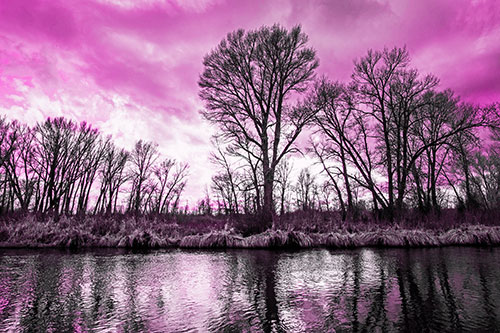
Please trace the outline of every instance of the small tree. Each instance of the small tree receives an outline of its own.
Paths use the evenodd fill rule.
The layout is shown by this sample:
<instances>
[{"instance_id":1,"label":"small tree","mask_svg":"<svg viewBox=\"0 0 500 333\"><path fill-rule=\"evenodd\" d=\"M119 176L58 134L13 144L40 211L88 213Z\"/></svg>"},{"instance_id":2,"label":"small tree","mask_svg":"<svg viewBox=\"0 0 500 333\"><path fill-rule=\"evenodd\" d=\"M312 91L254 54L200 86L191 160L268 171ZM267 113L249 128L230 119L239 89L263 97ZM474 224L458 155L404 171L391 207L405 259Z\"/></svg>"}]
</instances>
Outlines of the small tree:
<instances>
[{"instance_id":1,"label":"small tree","mask_svg":"<svg viewBox=\"0 0 500 333\"><path fill-rule=\"evenodd\" d=\"M297 208L301 210L306 211L311 210L315 208L315 197L317 197L318 191L316 181L316 177L312 174L308 168L303 168L298 177L296 186L295 186L297 202Z\"/></svg>"}]
</instances>

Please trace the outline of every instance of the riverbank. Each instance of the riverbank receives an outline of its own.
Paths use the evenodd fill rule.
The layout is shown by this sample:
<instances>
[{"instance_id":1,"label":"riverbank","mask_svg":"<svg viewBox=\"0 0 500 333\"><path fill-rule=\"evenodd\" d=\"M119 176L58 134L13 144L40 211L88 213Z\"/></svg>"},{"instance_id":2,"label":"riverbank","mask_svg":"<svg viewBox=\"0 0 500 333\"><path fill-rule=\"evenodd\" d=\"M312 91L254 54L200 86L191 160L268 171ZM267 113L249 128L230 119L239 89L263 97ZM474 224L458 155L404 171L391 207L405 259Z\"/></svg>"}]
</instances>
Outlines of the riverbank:
<instances>
[{"instance_id":1,"label":"riverbank","mask_svg":"<svg viewBox=\"0 0 500 333\"><path fill-rule=\"evenodd\" d=\"M211 233L204 235L188 236L181 239L177 246L183 248L309 248L318 247L337 248L374 247L435 247L440 246L463 245L491 246L500 245L500 227L490 227L478 225L454 229L441 233L430 230L413 230L388 228L375 231L363 231L351 233L345 232L315 233L308 234L296 231L267 230L263 233L246 237L242 237L223 232Z\"/></svg>"},{"instance_id":2,"label":"riverbank","mask_svg":"<svg viewBox=\"0 0 500 333\"><path fill-rule=\"evenodd\" d=\"M219 219L201 219L186 226L178 223L162 223L153 219L117 218L99 219L90 217L74 218L63 217L56 222L52 219L39 220L31 216L13 221L1 221L0 226L0 247L29 248L59 247L66 248L93 247L130 248L280 248L311 248L316 247L339 248L370 247L430 247L460 245L495 246L500 244L500 226L488 226L480 224L459 226L447 229L405 228L398 225L376 225L357 227L332 226L328 232L324 230L316 231L270 229L260 233L246 236L228 227L227 221Z\"/></svg>"}]
</instances>

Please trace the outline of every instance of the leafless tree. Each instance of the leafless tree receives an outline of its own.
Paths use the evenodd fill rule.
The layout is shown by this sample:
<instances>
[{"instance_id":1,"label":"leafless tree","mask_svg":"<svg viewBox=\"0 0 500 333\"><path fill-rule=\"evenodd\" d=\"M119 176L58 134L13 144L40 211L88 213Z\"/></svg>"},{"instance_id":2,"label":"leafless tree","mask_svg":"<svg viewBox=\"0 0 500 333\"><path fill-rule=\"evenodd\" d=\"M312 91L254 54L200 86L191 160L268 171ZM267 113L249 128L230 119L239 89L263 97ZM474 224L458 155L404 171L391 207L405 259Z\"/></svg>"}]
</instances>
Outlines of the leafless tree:
<instances>
[{"instance_id":1,"label":"leafless tree","mask_svg":"<svg viewBox=\"0 0 500 333\"><path fill-rule=\"evenodd\" d=\"M139 214L142 207L143 201L145 195L144 191L146 183L152 173L154 164L158 157L157 144L149 142L144 142L140 139L135 145L134 149L131 154L130 161L131 159L131 176L132 182L129 201L129 210Z\"/></svg>"},{"instance_id":2,"label":"leafless tree","mask_svg":"<svg viewBox=\"0 0 500 333\"><path fill-rule=\"evenodd\" d=\"M162 213L165 214L174 210L185 187L188 174L189 166L187 163L180 163L173 159L166 159L158 165L154 167L153 173L155 181L155 191L152 211L158 214Z\"/></svg>"},{"instance_id":3,"label":"leafless tree","mask_svg":"<svg viewBox=\"0 0 500 333\"><path fill-rule=\"evenodd\" d=\"M471 181L472 191L472 195L476 203L485 209L491 209L499 206L500 202L500 158L493 148L487 152L477 152L471 162L472 166L472 177Z\"/></svg>"},{"instance_id":4,"label":"leafless tree","mask_svg":"<svg viewBox=\"0 0 500 333\"><path fill-rule=\"evenodd\" d=\"M217 124L224 138L233 141L237 148L254 157L262 166L263 180L263 206L261 210L261 216L264 226L272 222L274 211L273 190L276 167L283 157L294 150L293 144L302 130L311 120L315 113L310 109L291 105L292 100L307 89L309 81L313 78L315 68L319 65L313 49L306 47L307 37L298 26L289 31L278 25L247 32L240 30L228 34L218 47L204 58L204 69L199 82L201 89L200 96L206 102L207 111L203 112L204 117L211 122Z\"/></svg>"},{"instance_id":5,"label":"leafless tree","mask_svg":"<svg viewBox=\"0 0 500 333\"><path fill-rule=\"evenodd\" d=\"M415 124L410 129L410 147L414 150L421 146L427 146L424 152L415 162L411 173L418 206L425 211L440 209L440 205L438 191L439 191L440 179L444 179L444 172L450 156L450 139L446 140L438 140L443 132L447 131L449 124L453 121L454 113L457 109L458 99L454 96L452 91L448 90L443 92L430 91L423 96L423 104L419 111L421 116L415 119ZM430 142L438 142L433 145L426 145Z\"/></svg>"},{"instance_id":6,"label":"leafless tree","mask_svg":"<svg viewBox=\"0 0 500 333\"><path fill-rule=\"evenodd\" d=\"M30 165L32 165L34 144L34 131L27 126L14 120L10 125L11 130L10 143L11 151L8 158L3 159L3 167L5 171L5 175L13 192L19 203L19 208L23 211L27 211L34 195L37 182L36 174Z\"/></svg>"},{"instance_id":7,"label":"leafless tree","mask_svg":"<svg viewBox=\"0 0 500 333\"><path fill-rule=\"evenodd\" d=\"M234 214L234 213L238 214L240 210L239 203L239 197L241 178L240 174L232 164L229 158L230 155L237 156L238 155L231 151L231 147L227 148L223 147L223 143L216 137L213 141L216 151L211 154L210 159L213 164L220 170L217 174L212 177L212 187L222 202L226 213Z\"/></svg>"},{"instance_id":8,"label":"leafless tree","mask_svg":"<svg viewBox=\"0 0 500 333\"><path fill-rule=\"evenodd\" d=\"M68 175L71 185L67 187L63 196L63 211L67 214L74 212L81 214L85 214L87 210L91 189L96 177L97 172L105 155L106 147L110 144L109 140L103 140L98 131L82 123L75 136L74 150L70 153L74 160L74 169Z\"/></svg>"},{"instance_id":9,"label":"leafless tree","mask_svg":"<svg viewBox=\"0 0 500 333\"><path fill-rule=\"evenodd\" d=\"M311 150L322 166L324 172L327 176L336 193L343 220L347 219L347 215L352 213L355 206L353 188L356 185L367 189L373 198L373 206L376 210L380 207L384 209L388 206L381 184L377 183L378 171L378 165L375 161L376 151L371 124L367 122L364 113L359 110L357 100L353 88L323 79L315 85L315 96L313 102L320 111L314 119L318 129L317 134L320 140L316 142L311 142Z\"/></svg>"},{"instance_id":10,"label":"leafless tree","mask_svg":"<svg viewBox=\"0 0 500 333\"><path fill-rule=\"evenodd\" d=\"M359 125L364 126L361 122L358 124L352 99L352 95L348 88L338 83L332 83L325 79L316 84L314 103L320 111L315 118L315 122L320 130L318 131L323 137L323 142L318 144L313 144L313 150L316 156L320 161L326 173L336 189L342 211L344 216L352 210L354 206L350 175L348 171L348 163L349 159L356 163L360 160L358 155L367 150L358 143L367 141L366 134L360 142L360 136L366 133ZM343 198L338 182L334 177L334 173L339 174L344 186L346 198L346 203ZM368 184L372 183L371 176L372 178L370 164L367 164L368 167L360 167L368 180ZM339 166L333 168L327 166L326 159L332 159L338 162ZM353 132L358 132L357 136L353 138ZM369 158L367 162L372 162Z\"/></svg>"},{"instance_id":11,"label":"leafless tree","mask_svg":"<svg viewBox=\"0 0 500 333\"><path fill-rule=\"evenodd\" d=\"M395 48L390 50L385 48L382 52L369 50L366 56L355 62L355 69L352 77L357 93L357 97L364 108L360 108L375 124L374 134L378 141L378 147L380 154L380 161L385 167L385 174L387 181L388 207L391 211L395 206L401 207L406 189L408 175L413 165L415 156L410 156L409 134L411 125L421 105L420 96L437 85L438 81L434 76L428 75L421 80L417 71L409 68L410 59L406 48ZM397 198L394 197L397 190Z\"/></svg>"},{"instance_id":12,"label":"leafless tree","mask_svg":"<svg viewBox=\"0 0 500 333\"><path fill-rule=\"evenodd\" d=\"M4 213L10 210L14 210L14 193L13 188L9 185L11 185L9 174L8 163L17 148L18 134L14 126L5 119L5 117L1 117L0 120L0 182L1 189L0 208L0 213Z\"/></svg>"},{"instance_id":13,"label":"leafless tree","mask_svg":"<svg viewBox=\"0 0 500 333\"><path fill-rule=\"evenodd\" d=\"M89 206L94 204L93 213L108 213L117 212L117 204L122 186L130 180L128 209L137 213L142 212L169 213L177 210L187 179L188 165L168 158L158 165L154 164L158 156L157 145L152 143L137 142L133 154L117 148L112 142L111 137L104 137L94 128L85 122L77 123L61 117L47 120L30 127L17 121L9 122L0 117L0 209L2 213L19 209L24 212L31 211L55 214L86 214Z\"/></svg>"},{"instance_id":14,"label":"leafless tree","mask_svg":"<svg viewBox=\"0 0 500 333\"><path fill-rule=\"evenodd\" d=\"M454 136L486 124L486 117L480 108L457 102L449 92L437 94L432 91L438 81L433 75L421 76L418 71L409 67L409 56L406 48L378 51L369 51L367 55L356 61L351 83L348 87L324 81L317 85L315 103L320 109L316 121L324 140L315 150L321 153L323 161L331 156L341 164L336 169L346 185L352 181L370 192L373 197L374 208L380 207L387 211L392 219L394 210L402 210L409 192L408 181L412 176L418 178L419 173L416 169L425 157L431 157L431 177L429 187L431 196L437 201L436 181L444 155L437 161L439 149L447 145ZM346 190L346 194L352 199L352 190ZM383 177L386 181L379 181Z\"/></svg>"},{"instance_id":15,"label":"leafless tree","mask_svg":"<svg viewBox=\"0 0 500 333\"><path fill-rule=\"evenodd\" d=\"M316 182L316 177L310 173L309 168L303 168L298 177L297 182L295 186L297 205L298 209L305 211L315 209L316 199L318 194L318 190Z\"/></svg>"},{"instance_id":16,"label":"leafless tree","mask_svg":"<svg viewBox=\"0 0 500 333\"><path fill-rule=\"evenodd\" d=\"M125 182L129 180L129 176L126 174L125 169L130 157L129 153L123 149L119 149L112 144L107 147L100 171L100 186L99 195L94 209L94 213L101 212L105 212L109 214L116 211L119 192L120 192L120 188Z\"/></svg>"},{"instance_id":17,"label":"leafless tree","mask_svg":"<svg viewBox=\"0 0 500 333\"><path fill-rule=\"evenodd\" d=\"M321 198L320 207L321 210L325 210L328 212L333 211L334 207L333 203L333 199L336 192L334 188L331 183L327 180L325 181L324 181L320 188L320 194Z\"/></svg>"},{"instance_id":18,"label":"leafless tree","mask_svg":"<svg viewBox=\"0 0 500 333\"><path fill-rule=\"evenodd\" d=\"M98 138L98 132L89 125L83 122L79 125L69 120L62 118L48 119L35 127L35 138L34 155L32 168L43 183L43 188L40 194L36 196L35 209L44 212L52 212L58 215L62 210L69 212L69 206L75 186L86 170L85 164L89 153Z\"/></svg>"},{"instance_id":19,"label":"leafless tree","mask_svg":"<svg viewBox=\"0 0 500 333\"><path fill-rule=\"evenodd\" d=\"M280 210L280 214L283 215L285 211L290 209L290 199L289 201L290 191L292 186L290 177L292 172L293 166L289 159L284 158L278 165L276 171L276 181L278 186L276 188L278 193L277 197L279 198Z\"/></svg>"},{"instance_id":20,"label":"leafless tree","mask_svg":"<svg viewBox=\"0 0 500 333\"><path fill-rule=\"evenodd\" d=\"M13 151L16 149L15 140L16 142L17 135L16 130L12 131L12 127L10 123L4 117L0 117L0 165L2 165L4 161L8 159Z\"/></svg>"}]
</instances>

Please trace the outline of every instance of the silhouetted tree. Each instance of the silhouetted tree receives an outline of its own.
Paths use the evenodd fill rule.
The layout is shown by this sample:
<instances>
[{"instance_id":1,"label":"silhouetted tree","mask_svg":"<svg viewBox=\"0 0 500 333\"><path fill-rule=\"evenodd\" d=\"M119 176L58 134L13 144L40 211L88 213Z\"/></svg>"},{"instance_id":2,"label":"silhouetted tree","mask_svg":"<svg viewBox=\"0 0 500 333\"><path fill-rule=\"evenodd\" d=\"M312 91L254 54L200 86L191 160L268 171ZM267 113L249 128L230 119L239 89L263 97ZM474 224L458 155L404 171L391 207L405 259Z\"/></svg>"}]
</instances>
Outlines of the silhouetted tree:
<instances>
[{"instance_id":1,"label":"silhouetted tree","mask_svg":"<svg viewBox=\"0 0 500 333\"><path fill-rule=\"evenodd\" d=\"M261 211L262 224L267 225L272 221L274 211L273 190L276 167L284 156L294 150L293 144L302 130L311 120L314 114L313 110L290 105L292 97L304 92L318 65L314 50L306 47L307 37L298 26L289 31L276 25L247 32L240 30L228 34L218 47L204 58L204 70L200 77L201 97L205 102L207 109L203 114L205 118L219 127L225 139L232 140L237 148L253 156L262 165L263 181L263 205Z\"/></svg>"},{"instance_id":2,"label":"silhouetted tree","mask_svg":"<svg viewBox=\"0 0 500 333\"><path fill-rule=\"evenodd\" d=\"M373 196L373 208L383 208L392 219L394 211L402 211L409 193L409 181L412 176L416 186L415 193L421 205L438 207L438 178L442 174L447 157L446 151L456 137L489 124L488 113L484 109L459 102L450 91L439 93L432 91L439 81L432 75L421 77L418 71L409 67L409 56L405 47L370 52L356 62L351 84L347 86L323 80L316 85L315 95L310 103L320 110L315 119L321 140L312 147L328 176L337 190L342 211L345 200L342 196L345 192L347 199L346 207L353 207L353 185L364 187ZM429 180L424 194L423 177ZM346 189L341 191L340 180Z\"/></svg>"},{"instance_id":3,"label":"silhouetted tree","mask_svg":"<svg viewBox=\"0 0 500 333\"><path fill-rule=\"evenodd\" d=\"M310 173L309 168L303 168L298 177L297 182L295 186L296 197L297 203L297 208L306 211L310 210L315 209L315 205L318 193L318 190L316 182L316 177Z\"/></svg>"},{"instance_id":4,"label":"silhouetted tree","mask_svg":"<svg viewBox=\"0 0 500 333\"><path fill-rule=\"evenodd\" d=\"M35 191L36 175L31 167L33 158L34 138L34 132L26 125L14 121L10 123L10 129L9 148L4 147L4 149L11 150L7 157L3 159L3 168L5 172L5 178L8 182L11 190L17 199L19 204L19 208L23 211L27 211L31 202Z\"/></svg>"},{"instance_id":5,"label":"silhouetted tree","mask_svg":"<svg viewBox=\"0 0 500 333\"><path fill-rule=\"evenodd\" d=\"M320 188L320 193L321 197L320 208L321 210L325 210L329 212L332 211L334 207L332 203L335 191L332 185L329 181L324 181Z\"/></svg>"},{"instance_id":6,"label":"silhouetted tree","mask_svg":"<svg viewBox=\"0 0 500 333\"><path fill-rule=\"evenodd\" d=\"M361 143L367 143L366 129L355 113L354 104L352 94L348 87L324 79L315 86L315 98L313 102L320 111L315 118L315 122L320 129L319 133L323 135L323 142L313 143L312 150L320 161L326 173L336 190L342 212L343 219L351 212L354 206L351 182L351 174L348 170L349 160L359 164L359 168L368 186L373 183L371 158L368 149ZM360 163L360 156L364 150L368 155L366 166ZM328 166L326 160L332 159L340 164L337 166ZM339 184L342 180L346 198L345 203ZM375 192L373 186L370 191Z\"/></svg>"},{"instance_id":7,"label":"silhouetted tree","mask_svg":"<svg viewBox=\"0 0 500 333\"><path fill-rule=\"evenodd\" d=\"M0 213L19 209L24 212L31 211L55 214L86 214L89 206L93 205L93 213L108 213L116 212L119 195L124 184L131 181L128 187L129 201L128 209L137 213L143 212L167 213L176 211L185 186L188 173L188 165L168 158L156 166L155 162L159 155L156 144L139 141L136 145L132 155L124 150L116 148L110 137L104 137L94 128L85 122L79 124L61 117L47 120L30 127L17 121L8 122L5 118L0 118Z\"/></svg>"},{"instance_id":8,"label":"silhouetted tree","mask_svg":"<svg viewBox=\"0 0 500 333\"><path fill-rule=\"evenodd\" d=\"M131 155L123 149L118 149L114 144L110 144L106 149L100 172L101 183L99 193L94 211L94 213L99 212L105 212L109 214L116 211L119 192L122 185L129 180L129 175L126 174L125 169L126 165Z\"/></svg>"},{"instance_id":9,"label":"silhouetted tree","mask_svg":"<svg viewBox=\"0 0 500 333\"><path fill-rule=\"evenodd\" d=\"M154 194L153 208L152 211L158 214L161 213L168 213L177 208L179 198L185 187L188 174L189 165L186 163L180 163L173 159L166 159L158 165L154 167L153 173L155 180L155 186L156 190Z\"/></svg>"},{"instance_id":10,"label":"silhouetted tree","mask_svg":"<svg viewBox=\"0 0 500 333\"><path fill-rule=\"evenodd\" d=\"M12 124L7 121L4 117L0 117L0 187L1 191L0 206L0 214L14 209L14 194L9 177L9 171L7 163L17 148L18 133Z\"/></svg>"},{"instance_id":11,"label":"silhouetted tree","mask_svg":"<svg viewBox=\"0 0 500 333\"><path fill-rule=\"evenodd\" d=\"M233 167L229 158L231 152L224 148L221 142L215 137L212 144L216 147L216 152L212 153L210 157L212 163L218 167L220 171L212 177L212 188L218 197L222 202L222 204L226 213L236 214L239 213L239 191L240 175Z\"/></svg>"},{"instance_id":12,"label":"silhouetted tree","mask_svg":"<svg viewBox=\"0 0 500 333\"><path fill-rule=\"evenodd\" d=\"M130 160L132 165L131 172L132 184L129 202L129 210L135 212L136 214L140 212L143 202L145 195L145 189L146 183L150 176L153 170L153 166L158 157L157 144L150 142L146 142L139 140L135 145L134 149L131 154Z\"/></svg>"},{"instance_id":13,"label":"silhouetted tree","mask_svg":"<svg viewBox=\"0 0 500 333\"><path fill-rule=\"evenodd\" d=\"M439 140L439 138L453 120L455 111L457 107L458 99L454 96L452 91L448 90L443 92L430 91L423 96L423 104L419 111L420 115L415 121L415 125L410 128L411 134L410 143L411 147L425 146L430 142L438 142L434 145L427 146L424 152L416 161L411 172L418 205L423 211L436 210L440 208L440 203L438 199L439 182L443 175L450 156L450 138L446 140Z\"/></svg>"},{"instance_id":14,"label":"silhouetted tree","mask_svg":"<svg viewBox=\"0 0 500 333\"><path fill-rule=\"evenodd\" d=\"M437 85L438 81L434 76L429 75L420 80L417 70L409 69L410 58L406 48L395 48L391 50L385 48L382 52L369 50L366 56L355 62L355 69L352 77L357 93L357 97L363 106L366 113L375 124L373 133L378 141L378 148L380 152L380 161L385 165L385 175L387 180L388 206L390 212L396 206L401 209L406 188L408 175L414 162L410 152L409 137L410 127L421 106L420 96Z\"/></svg>"},{"instance_id":15,"label":"silhouetted tree","mask_svg":"<svg viewBox=\"0 0 500 333\"><path fill-rule=\"evenodd\" d=\"M485 209L491 209L499 206L500 202L500 157L494 150L490 150L487 152L477 152L474 156L471 162L472 168L472 177L471 181L472 191L472 195L475 199L475 202Z\"/></svg>"},{"instance_id":16,"label":"silhouetted tree","mask_svg":"<svg viewBox=\"0 0 500 333\"><path fill-rule=\"evenodd\" d=\"M63 201L64 213L69 214L75 211L80 214L85 214L87 210L90 193L93 184L98 170L105 155L106 147L110 144L109 140L103 140L98 131L89 127L81 127L76 138L76 153L71 154L78 158L75 165L77 167L71 175L74 179L73 183L67 190L64 196Z\"/></svg>"},{"instance_id":17,"label":"silhouetted tree","mask_svg":"<svg viewBox=\"0 0 500 333\"><path fill-rule=\"evenodd\" d=\"M285 211L289 209L290 204L289 199L289 193L292 186L290 177L292 172L293 166L289 160L285 158L278 165L276 171L276 175L277 189L280 206L280 214L283 215Z\"/></svg>"},{"instance_id":18,"label":"silhouetted tree","mask_svg":"<svg viewBox=\"0 0 500 333\"><path fill-rule=\"evenodd\" d=\"M36 134L35 138L34 155L32 168L43 183L43 188L35 204L35 210L59 214L62 208L67 214L70 210L69 206L76 184L85 172L88 154L92 149L94 144L98 138L98 132L84 121L79 125L69 120L62 118L49 119L42 123L38 124L35 129Z\"/></svg>"}]
</instances>

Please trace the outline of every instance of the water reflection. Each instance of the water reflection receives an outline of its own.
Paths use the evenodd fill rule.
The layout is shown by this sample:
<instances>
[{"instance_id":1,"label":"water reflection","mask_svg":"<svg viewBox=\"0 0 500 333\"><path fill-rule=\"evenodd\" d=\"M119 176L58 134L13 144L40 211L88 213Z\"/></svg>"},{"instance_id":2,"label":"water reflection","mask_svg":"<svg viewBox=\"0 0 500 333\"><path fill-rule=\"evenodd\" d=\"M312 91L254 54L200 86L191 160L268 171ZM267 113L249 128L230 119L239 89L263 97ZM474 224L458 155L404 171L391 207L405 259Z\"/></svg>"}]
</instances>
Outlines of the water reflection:
<instances>
[{"instance_id":1,"label":"water reflection","mask_svg":"<svg viewBox=\"0 0 500 333\"><path fill-rule=\"evenodd\" d=\"M250 332L351 331L360 332L383 331L496 331L500 325L500 249L462 248L382 250L366 249L351 251L313 250L294 252L277 252L261 250L208 251L159 251L147 253L131 253L116 251L85 252L73 254L51 250L41 251L23 251L3 250L0 254L0 331L57 331L180 332L203 331Z\"/></svg>"}]
</instances>

